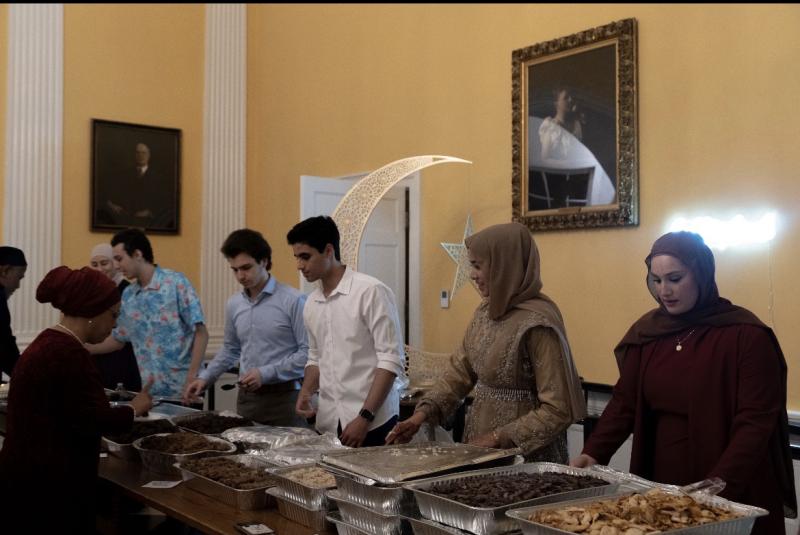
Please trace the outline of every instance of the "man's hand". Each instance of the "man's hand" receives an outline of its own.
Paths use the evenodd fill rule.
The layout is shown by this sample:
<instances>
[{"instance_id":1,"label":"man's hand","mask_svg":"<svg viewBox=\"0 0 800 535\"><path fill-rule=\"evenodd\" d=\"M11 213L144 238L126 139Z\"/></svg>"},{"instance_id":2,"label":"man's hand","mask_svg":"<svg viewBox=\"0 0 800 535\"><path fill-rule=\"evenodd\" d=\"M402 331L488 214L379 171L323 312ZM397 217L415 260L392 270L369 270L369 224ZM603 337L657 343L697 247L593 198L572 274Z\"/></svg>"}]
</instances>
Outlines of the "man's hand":
<instances>
[{"instance_id":1,"label":"man's hand","mask_svg":"<svg viewBox=\"0 0 800 535\"><path fill-rule=\"evenodd\" d=\"M356 448L361 446L367 434L369 422L365 419L359 416L358 416L353 420L347 424L342 433L340 440L343 445Z\"/></svg>"},{"instance_id":2,"label":"man's hand","mask_svg":"<svg viewBox=\"0 0 800 535\"><path fill-rule=\"evenodd\" d=\"M239 381L239 385L248 391L253 392L259 389L262 385L262 381L260 372L257 368L253 368L248 371Z\"/></svg>"},{"instance_id":3,"label":"man's hand","mask_svg":"<svg viewBox=\"0 0 800 535\"><path fill-rule=\"evenodd\" d=\"M204 391L207 385L206 381L197 377L195 380L188 381L184 388L182 396L182 402L187 405L198 401L200 393Z\"/></svg>"},{"instance_id":4,"label":"man's hand","mask_svg":"<svg viewBox=\"0 0 800 535\"><path fill-rule=\"evenodd\" d=\"M296 413L304 418L309 419L315 416L317 412L311 401L313 394L304 388L302 388L299 392L296 404Z\"/></svg>"},{"instance_id":5,"label":"man's hand","mask_svg":"<svg viewBox=\"0 0 800 535\"><path fill-rule=\"evenodd\" d=\"M151 376L146 384L142 388L140 392L131 400L130 404L134 409L135 416L141 416L146 415L148 411L152 408L153 401L149 391L153 384L154 380Z\"/></svg>"}]
</instances>

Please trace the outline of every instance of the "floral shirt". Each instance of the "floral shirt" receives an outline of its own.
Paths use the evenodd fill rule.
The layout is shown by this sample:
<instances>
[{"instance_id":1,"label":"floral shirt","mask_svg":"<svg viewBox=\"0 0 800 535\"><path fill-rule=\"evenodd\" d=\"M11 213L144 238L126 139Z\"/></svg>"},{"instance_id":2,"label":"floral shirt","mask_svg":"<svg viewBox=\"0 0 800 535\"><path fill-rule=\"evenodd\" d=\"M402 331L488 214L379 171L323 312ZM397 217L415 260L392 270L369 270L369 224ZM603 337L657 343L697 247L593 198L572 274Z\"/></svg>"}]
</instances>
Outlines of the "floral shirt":
<instances>
[{"instance_id":1,"label":"floral shirt","mask_svg":"<svg viewBox=\"0 0 800 535\"><path fill-rule=\"evenodd\" d=\"M155 380L150 393L156 396L179 397L186 381L191 359L191 352L197 323L204 323L204 316L197 294L184 274L157 266L148 285L142 288L138 282L130 284L123 293L121 310L116 327L112 333L115 339L121 342L132 342L143 384L152 376Z\"/></svg>"}]
</instances>

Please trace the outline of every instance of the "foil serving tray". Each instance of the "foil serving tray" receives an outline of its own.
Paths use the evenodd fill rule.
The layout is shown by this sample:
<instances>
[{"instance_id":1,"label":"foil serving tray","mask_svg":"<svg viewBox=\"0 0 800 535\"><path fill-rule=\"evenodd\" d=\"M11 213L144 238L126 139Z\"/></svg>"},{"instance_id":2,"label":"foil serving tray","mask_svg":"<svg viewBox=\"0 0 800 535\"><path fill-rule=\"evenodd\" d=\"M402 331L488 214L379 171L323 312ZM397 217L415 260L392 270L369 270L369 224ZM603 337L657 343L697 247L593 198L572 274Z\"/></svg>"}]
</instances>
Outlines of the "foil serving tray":
<instances>
[{"instance_id":1,"label":"foil serving tray","mask_svg":"<svg viewBox=\"0 0 800 535\"><path fill-rule=\"evenodd\" d=\"M593 496L609 495L617 492L619 488L626 480L621 476L582 469L559 464L542 462L517 465L506 467L480 470L427 479L423 482L405 484L404 488L413 492L421 515L427 519L479 535L494 535L520 529L514 519L504 515L509 509L530 505L559 502ZM500 476L509 476L521 473L533 474L552 473L592 477L606 481L609 485L567 491L493 507L478 507L465 504L431 492L432 487L438 484L451 482Z\"/></svg>"},{"instance_id":2,"label":"foil serving tray","mask_svg":"<svg viewBox=\"0 0 800 535\"><path fill-rule=\"evenodd\" d=\"M266 489L275 486L274 478L269 478L273 483L251 489L239 489L226 485L219 481L207 477L184 467L182 463L175 463L175 467L180 470L184 484L188 487L201 493L216 499L239 510L249 510L265 508L274 503L274 498L266 493ZM268 469L273 468L273 465L255 457L246 455L227 455L226 458L249 468L256 468L268 473Z\"/></svg>"},{"instance_id":3,"label":"foil serving tray","mask_svg":"<svg viewBox=\"0 0 800 535\"><path fill-rule=\"evenodd\" d=\"M757 517L768 515L767 511L757 507L736 503L717 496L706 495L701 493L696 493L691 496L700 504L717 507L741 515L737 518L678 529L662 531L661 533L688 535L745 535L750 533ZM633 491L627 491L604 497L603 499L591 498L551 504L526 507L507 511L506 515L515 520L522 529L523 535L554 535L573 534L567 531L541 523L531 521L527 518L535 512L571 506L581 506L631 495L637 493ZM657 488L670 494L683 495L676 486L653 483L652 488Z\"/></svg>"},{"instance_id":4,"label":"foil serving tray","mask_svg":"<svg viewBox=\"0 0 800 535\"><path fill-rule=\"evenodd\" d=\"M422 442L398 445L361 448L330 453L322 456L321 464L342 469L358 477L363 484L394 484L451 470L468 469L484 463L505 462L511 463L516 455L520 453L520 449L495 449L457 443Z\"/></svg>"}]
</instances>

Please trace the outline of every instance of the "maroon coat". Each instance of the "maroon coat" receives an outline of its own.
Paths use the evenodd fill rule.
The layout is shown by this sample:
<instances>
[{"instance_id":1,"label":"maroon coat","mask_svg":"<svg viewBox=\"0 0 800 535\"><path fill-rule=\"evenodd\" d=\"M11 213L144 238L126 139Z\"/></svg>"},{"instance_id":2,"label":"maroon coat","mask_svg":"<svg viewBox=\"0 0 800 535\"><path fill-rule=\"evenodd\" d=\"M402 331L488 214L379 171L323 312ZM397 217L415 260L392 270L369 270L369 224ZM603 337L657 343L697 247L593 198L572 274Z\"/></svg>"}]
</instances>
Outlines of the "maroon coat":
<instances>
[{"instance_id":1,"label":"maroon coat","mask_svg":"<svg viewBox=\"0 0 800 535\"><path fill-rule=\"evenodd\" d=\"M753 533L784 534L784 501L795 497L782 496L782 482L791 477L791 464L787 469L780 453L787 445L782 443L780 428L785 417L786 389L783 361L768 330L754 325L732 325L723 327L699 326L682 351L693 351L693 361L683 383L675 386L688 392L688 411L686 415L689 455L678 471L697 481L717 475L728 483L721 496L739 502L769 509L770 515L757 521ZM642 391L649 364L658 350L674 350L673 340L666 346L658 340L638 346L630 346L611 400L584 448L585 453L605 464L632 431L633 439L630 471L651 479L655 470L652 464L656 441L668 442L675 437L655 436L656 415ZM669 467L659 467L659 473L669 472Z\"/></svg>"},{"instance_id":2,"label":"maroon coat","mask_svg":"<svg viewBox=\"0 0 800 535\"><path fill-rule=\"evenodd\" d=\"M47 524L60 532L84 532L88 529L94 530L93 506L101 433L123 431L131 427L134 412L127 407L111 408L105 395L98 370L91 355L74 337L53 329L45 329L31 344L18 360L9 393L6 437L0 455L0 489L3 496L1 522L35 531Z\"/></svg>"}]
</instances>

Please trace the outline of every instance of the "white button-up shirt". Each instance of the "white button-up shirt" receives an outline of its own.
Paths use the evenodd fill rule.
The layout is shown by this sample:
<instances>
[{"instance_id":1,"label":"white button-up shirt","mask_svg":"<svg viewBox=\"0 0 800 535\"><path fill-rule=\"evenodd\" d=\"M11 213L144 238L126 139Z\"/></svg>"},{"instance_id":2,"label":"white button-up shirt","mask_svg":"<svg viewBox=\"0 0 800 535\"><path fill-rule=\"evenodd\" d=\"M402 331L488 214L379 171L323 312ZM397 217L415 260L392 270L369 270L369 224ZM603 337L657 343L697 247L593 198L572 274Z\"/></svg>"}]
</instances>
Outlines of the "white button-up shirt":
<instances>
[{"instance_id":1,"label":"white button-up shirt","mask_svg":"<svg viewBox=\"0 0 800 535\"><path fill-rule=\"evenodd\" d=\"M374 277L354 271L347 267L340 282L326 299L320 286L311 292L304 308L304 320L308 336L309 348L307 366L318 366L320 373L320 388L316 427L321 432L337 433L337 423L343 428L358 415L369 393L377 367L397 374L397 380L369 426L370 430L378 427L399 413L399 394L404 378L404 356L402 334L395 298L391 289Z\"/></svg>"}]
</instances>

